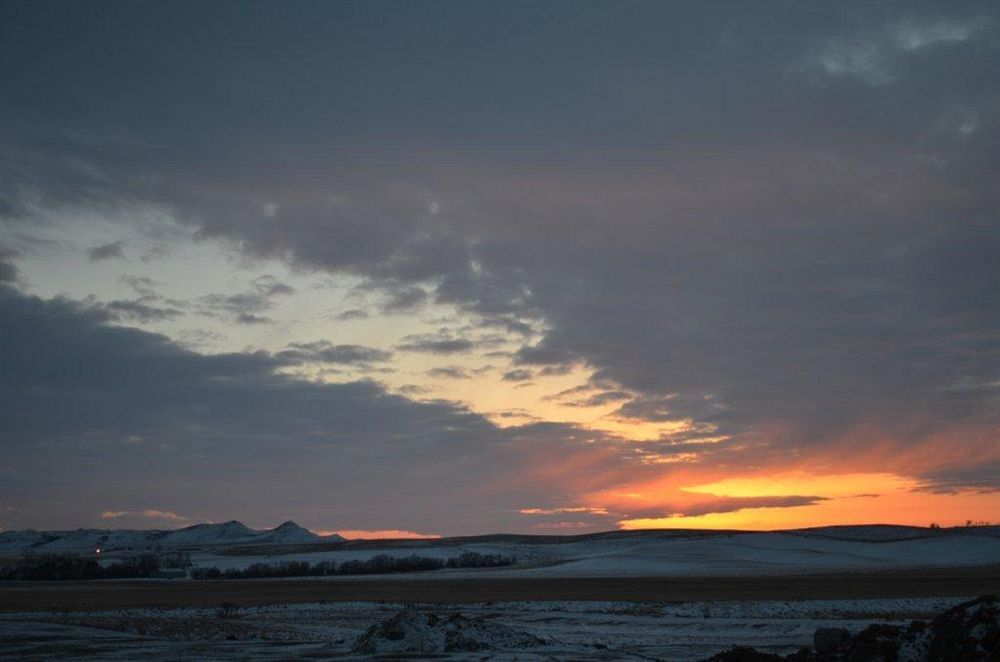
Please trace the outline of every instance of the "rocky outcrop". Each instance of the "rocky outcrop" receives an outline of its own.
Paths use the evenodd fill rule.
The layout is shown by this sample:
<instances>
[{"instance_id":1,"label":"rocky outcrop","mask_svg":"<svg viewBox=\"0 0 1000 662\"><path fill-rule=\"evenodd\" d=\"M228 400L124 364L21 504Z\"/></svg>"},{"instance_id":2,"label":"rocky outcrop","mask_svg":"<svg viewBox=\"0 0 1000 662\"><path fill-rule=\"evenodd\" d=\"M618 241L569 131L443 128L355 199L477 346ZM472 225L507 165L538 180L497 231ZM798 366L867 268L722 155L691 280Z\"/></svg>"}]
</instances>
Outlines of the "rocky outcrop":
<instances>
[{"instance_id":1,"label":"rocky outcrop","mask_svg":"<svg viewBox=\"0 0 1000 662\"><path fill-rule=\"evenodd\" d=\"M948 610L931 621L913 621L907 626L884 624L873 624L852 637L846 630L827 628L817 630L812 648L805 648L794 654L783 656L743 647L737 647L712 657L707 662L985 662L1000 660L1000 603L996 596L985 596Z\"/></svg>"}]
</instances>

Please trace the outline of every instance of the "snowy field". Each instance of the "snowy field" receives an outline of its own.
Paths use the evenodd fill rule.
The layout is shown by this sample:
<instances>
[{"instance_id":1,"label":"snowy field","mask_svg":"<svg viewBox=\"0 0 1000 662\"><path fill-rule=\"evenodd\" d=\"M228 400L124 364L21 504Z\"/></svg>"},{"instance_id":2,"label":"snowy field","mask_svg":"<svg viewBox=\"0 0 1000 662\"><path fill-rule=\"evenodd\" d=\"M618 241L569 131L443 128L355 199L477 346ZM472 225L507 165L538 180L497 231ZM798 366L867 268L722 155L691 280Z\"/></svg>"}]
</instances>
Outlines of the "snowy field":
<instances>
[{"instance_id":1,"label":"snowy field","mask_svg":"<svg viewBox=\"0 0 1000 662\"><path fill-rule=\"evenodd\" d=\"M765 652L790 653L810 643L817 627L843 627L855 634L873 622L903 623L915 618L928 618L967 599L939 598L814 601L696 602L670 604L577 602L545 602L420 606L408 636L428 636L421 629L428 613L447 620L461 613L466 650L422 654L416 658L515 660L569 659L626 660L703 660L736 644L749 645ZM331 603L221 609L140 609L103 612L0 614L0 658L16 660L73 659L85 658L114 660L147 659L352 659L366 656L357 649L368 627L398 615L402 605L371 603Z\"/></svg>"},{"instance_id":2,"label":"snowy field","mask_svg":"<svg viewBox=\"0 0 1000 662\"><path fill-rule=\"evenodd\" d=\"M452 559L466 552L517 557L516 565L478 569L460 568L397 574L203 582L184 579L56 582L6 582L0 588L0 659L26 660L71 659L346 659L399 653L403 645L422 651L410 659L493 659L702 660L737 645L785 655L811 643L817 628L842 627L855 635L874 622L898 624L932 617L969 598L956 596L997 591L1000 563L1000 529L994 527L935 530L892 526L837 527L785 532L624 531L581 536L489 536L432 540L350 541L323 539L291 523L258 532L231 521L168 532L143 531L7 532L0 535L0 555L16 560L20 554L87 553L100 544L104 564L140 552L189 554L195 567L243 568L258 563L362 561L378 554ZM601 602L610 598L651 602ZM395 601L418 603L408 609Z\"/></svg>"},{"instance_id":3,"label":"snowy field","mask_svg":"<svg viewBox=\"0 0 1000 662\"><path fill-rule=\"evenodd\" d=\"M448 559L467 551L516 557L518 563L514 567L488 569L492 577L574 577L723 576L869 571L893 568L976 566L1000 564L1000 537L956 534L884 541L863 539L857 540L778 532L711 535L627 537L561 543L503 542L453 544L447 541L357 549L352 548L284 553L234 555L227 550L197 552L191 556L196 566L242 569L256 563L277 564L284 560L317 562L363 560L382 553L394 556L415 555ZM484 570L444 570L431 573L409 573L409 579L481 575Z\"/></svg>"},{"instance_id":4,"label":"snowy field","mask_svg":"<svg viewBox=\"0 0 1000 662\"><path fill-rule=\"evenodd\" d=\"M270 530L251 530L237 521L218 524L204 524L173 531L82 530L69 532L0 531L0 559L11 565L24 553L39 555L65 553L92 556L100 549L102 563L112 563L140 553L188 552L195 566L241 569L256 563L276 565L286 561L333 562L364 560L380 554L396 557L414 556L453 559L465 552L516 557L516 566L487 570L496 577L580 577L725 576L874 571L894 568L1000 566L1000 527L961 527L946 529L894 526L858 526L770 532L680 531L613 532L580 536L489 536L443 539L374 541L345 541L338 537L321 537L290 522ZM482 569L410 573L409 578L482 574Z\"/></svg>"}]
</instances>

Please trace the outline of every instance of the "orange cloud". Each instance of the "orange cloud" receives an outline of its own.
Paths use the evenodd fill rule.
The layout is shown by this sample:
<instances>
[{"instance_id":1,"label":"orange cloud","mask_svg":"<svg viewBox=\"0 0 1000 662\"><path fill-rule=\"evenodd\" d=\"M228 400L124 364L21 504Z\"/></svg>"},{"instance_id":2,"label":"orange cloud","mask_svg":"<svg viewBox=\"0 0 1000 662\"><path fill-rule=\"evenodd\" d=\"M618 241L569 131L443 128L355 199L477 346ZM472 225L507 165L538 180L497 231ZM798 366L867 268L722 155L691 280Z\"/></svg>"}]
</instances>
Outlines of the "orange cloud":
<instances>
[{"instance_id":1,"label":"orange cloud","mask_svg":"<svg viewBox=\"0 0 1000 662\"><path fill-rule=\"evenodd\" d=\"M189 518L172 511L164 511L152 509L148 509L143 511L105 511L101 513L101 519L116 519L128 516L182 522L190 521Z\"/></svg>"},{"instance_id":2,"label":"orange cloud","mask_svg":"<svg viewBox=\"0 0 1000 662\"><path fill-rule=\"evenodd\" d=\"M348 530L316 531L320 535L329 535L335 533L349 540L364 539L431 539L442 538L437 534L427 534L404 530L386 529L379 530Z\"/></svg>"}]
</instances>

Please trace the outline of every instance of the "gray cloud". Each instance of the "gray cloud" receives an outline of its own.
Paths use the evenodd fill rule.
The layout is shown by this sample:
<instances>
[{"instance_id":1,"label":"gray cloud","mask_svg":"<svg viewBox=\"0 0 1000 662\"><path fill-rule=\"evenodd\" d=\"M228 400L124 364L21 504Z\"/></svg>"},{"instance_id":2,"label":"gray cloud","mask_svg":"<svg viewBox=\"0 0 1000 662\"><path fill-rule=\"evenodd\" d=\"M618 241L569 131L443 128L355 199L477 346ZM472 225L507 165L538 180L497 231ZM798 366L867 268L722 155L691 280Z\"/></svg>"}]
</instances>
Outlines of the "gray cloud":
<instances>
[{"instance_id":1,"label":"gray cloud","mask_svg":"<svg viewBox=\"0 0 1000 662\"><path fill-rule=\"evenodd\" d=\"M16 251L12 250L0 245L0 287L4 284L12 284L18 280L18 271L16 267L13 263L13 259L20 254Z\"/></svg>"},{"instance_id":2,"label":"gray cloud","mask_svg":"<svg viewBox=\"0 0 1000 662\"><path fill-rule=\"evenodd\" d=\"M445 334L412 334L402 338L396 346L396 350L407 352L427 353L444 355L469 352L476 347L476 343L468 339L451 337Z\"/></svg>"},{"instance_id":3,"label":"gray cloud","mask_svg":"<svg viewBox=\"0 0 1000 662\"><path fill-rule=\"evenodd\" d=\"M598 407L613 403L630 400L634 397L630 392L619 390L611 390L597 392L578 400L567 401L563 403L570 406L589 407Z\"/></svg>"},{"instance_id":4,"label":"gray cloud","mask_svg":"<svg viewBox=\"0 0 1000 662\"><path fill-rule=\"evenodd\" d=\"M327 341L318 341L309 343L290 343L285 350L274 355L278 360L294 364L311 363L321 363L344 364L363 366L389 361L392 357L391 352L365 346L349 344L343 344L335 345Z\"/></svg>"},{"instance_id":5,"label":"gray cloud","mask_svg":"<svg viewBox=\"0 0 1000 662\"><path fill-rule=\"evenodd\" d=\"M337 314L334 319L341 321L363 320L369 317L368 313L363 309L349 309Z\"/></svg>"},{"instance_id":6,"label":"gray cloud","mask_svg":"<svg viewBox=\"0 0 1000 662\"><path fill-rule=\"evenodd\" d=\"M429 296L425 289L418 287L405 287L391 292L387 300L382 304L380 308L382 312L392 314L413 312L419 309L429 300Z\"/></svg>"},{"instance_id":7,"label":"gray cloud","mask_svg":"<svg viewBox=\"0 0 1000 662\"><path fill-rule=\"evenodd\" d=\"M428 393L432 390L425 385L411 384L405 384L397 388L399 392L410 396L423 395Z\"/></svg>"},{"instance_id":8,"label":"gray cloud","mask_svg":"<svg viewBox=\"0 0 1000 662\"><path fill-rule=\"evenodd\" d=\"M711 497L704 501L693 505L640 510L636 510L622 514L622 517L632 518L695 517L708 514L733 512L751 508L787 508L814 505L829 500L824 497L814 496L790 495L788 496L735 497Z\"/></svg>"},{"instance_id":9,"label":"gray cloud","mask_svg":"<svg viewBox=\"0 0 1000 662\"><path fill-rule=\"evenodd\" d=\"M433 378L458 379L467 379L472 378L468 370L459 366L442 366L429 369L426 374Z\"/></svg>"},{"instance_id":10,"label":"gray cloud","mask_svg":"<svg viewBox=\"0 0 1000 662\"><path fill-rule=\"evenodd\" d=\"M178 340L183 346L198 348L204 348L219 345L226 341L226 336L217 332L201 329L193 328L181 331L178 335Z\"/></svg>"},{"instance_id":11,"label":"gray cloud","mask_svg":"<svg viewBox=\"0 0 1000 662\"><path fill-rule=\"evenodd\" d=\"M253 280L251 284L254 290L262 297L268 298L280 295L290 295L294 293L295 289L289 285L281 282L271 275L265 274Z\"/></svg>"},{"instance_id":12,"label":"gray cloud","mask_svg":"<svg viewBox=\"0 0 1000 662\"><path fill-rule=\"evenodd\" d=\"M160 284L150 278L124 274L119 279L120 282L127 285L133 289L136 293L142 297L159 297L156 287Z\"/></svg>"},{"instance_id":13,"label":"gray cloud","mask_svg":"<svg viewBox=\"0 0 1000 662\"><path fill-rule=\"evenodd\" d=\"M114 242L93 247L88 250L88 254L91 261L100 261L114 259L124 259L124 243L121 241Z\"/></svg>"},{"instance_id":14,"label":"gray cloud","mask_svg":"<svg viewBox=\"0 0 1000 662\"><path fill-rule=\"evenodd\" d=\"M144 324L177 319L185 315L186 303L178 300L166 299L157 292L156 288L158 283L147 277L139 277L131 275L122 275L119 280L133 289L138 296L134 299L117 299L101 304L94 301L94 305L112 317L120 321L127 321Z\"/></svg>"},{"instance_id":15,"label":"gray cloud","mask_svg":"<svg viewBox=\"0 0 1000 662\"><path fill-rule=\"evenodd\" d=\"M149 323L176 319L185 315L183 311L176 308L151 305L138 300L113 300L103 306L106 311L118 319L132 321L140 323Z\"/></svg>"},{"instance_id":16,"label":"gray cloud","mask_svg":"<svg viewBox=\"0 0 1000 662\"><path fill-rule=\"evenodd\" d=\"M516 369L505 372L502 376L502 379L506 381L522 382L529 380L534 376L532 371L524 369Z\"/></svg>"},{"instance_id":17,"label":"gray cloud","mask_svg":"<svg viewBox=\"0 0 1000 662\"><path fill-rule=\"evenodd\" d=\"M249 313L238 313L232 320L238 324L247 325L262 325L273 324L274 320L271 318L266 316Z\"/></svg>"},{"instance_id":18,"label":"gray cloud","mask_svg":"<svg viewBox=\"0 0 1000 662\"><path fill-rule=\"evenodd\" d=\"M295 289L269 275L262 275L252 281L250 289L236 294L227 294L215 293L202 296L196 301L201 305L200 312L205 315L226 317L237 323L249 325L274 323L272 319L263 313L275 307L275 297L292 295Z\"/></svg>"}]
</instances>

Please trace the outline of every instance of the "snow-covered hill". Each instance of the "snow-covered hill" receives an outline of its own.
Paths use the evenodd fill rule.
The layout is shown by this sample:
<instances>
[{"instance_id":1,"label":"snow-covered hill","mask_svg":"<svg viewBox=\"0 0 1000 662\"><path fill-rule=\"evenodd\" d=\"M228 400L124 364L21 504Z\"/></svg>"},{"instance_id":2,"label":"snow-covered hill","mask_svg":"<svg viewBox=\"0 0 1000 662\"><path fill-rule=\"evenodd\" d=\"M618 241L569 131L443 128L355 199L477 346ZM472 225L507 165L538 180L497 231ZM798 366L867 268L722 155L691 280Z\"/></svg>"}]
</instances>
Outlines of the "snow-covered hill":
<instances>
[{"instance_id":1,"label":"snow-covered hill","mask_svg":"<svg viewBox=\"0 0 1000 662\"><path fill-rule=\"evenodd\" d=\"M181 550L245 544L280 545L343 541L339 535L319 536L289 520L273 529L254 530L237 521L199 524L176 530L117 530L83 529L72 531L55 531L45 532L30 530L0 532L0 556L15 556L28 552L40 554L55 554L66 553L89 554L100 548L103 553Z\"/></svg>"},{"instance_id":2,"label":"snow-covered hill","mask_svg":"<svg viewBox=\"0 0 1000 662\"><path fill-rule=\"evenodd\" d=\"M175 547L199 546L252 541L257 533L237 520L216 524L200 524L167 533L162 540L165 545Z\"/></svg>"},{"instance_id":3,"label":"snow-covered hill","mask_svg":"<svg viewBox=\"0 0 1000 662\"><path fill-rule=\"evenodd\" d=\"M300 544L326 541L343 540L341 537L334 534L334 536L325 538L306 529L291 521L287 521L273 529L257 542L275 544Z\"/></svg>"},{"instance_id":4,"label":"snow-covered hill","mask_svg":"<svg viewBox=\"0 0 1000 662\"><path fill-rule=\"evenodd\" d=\"M504 535L420 540L383 540L355 541L342 545L324 544L344 541L338 536L319 536L290 521L268 530L255 530L235 521L200 525L172 531L83 530L68 532L19 531L0 533L0 558L13 558L24 552L89 554L99 547L109 560L145 551L187 550L198 567L244 568L255 563L308 562L364 560L380 554L398 557L412 555L450 560L465 552L516 557L517 565L488 570L495 577L546 576L561 577L778 575L783 574L868 571L902 568L1000 565L1000 540L995 527L959 527L947 529L889 526L857 526L769 532L701 531L627 531L571 536ZM476 569L447 570L451 575L482 572Z\"/></svg>"}]
</instances>

